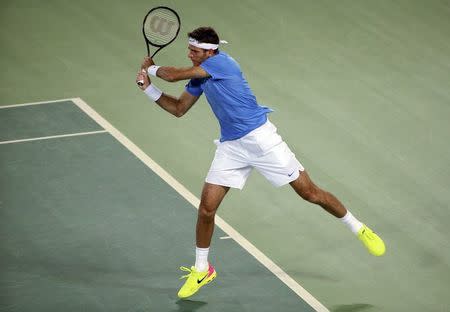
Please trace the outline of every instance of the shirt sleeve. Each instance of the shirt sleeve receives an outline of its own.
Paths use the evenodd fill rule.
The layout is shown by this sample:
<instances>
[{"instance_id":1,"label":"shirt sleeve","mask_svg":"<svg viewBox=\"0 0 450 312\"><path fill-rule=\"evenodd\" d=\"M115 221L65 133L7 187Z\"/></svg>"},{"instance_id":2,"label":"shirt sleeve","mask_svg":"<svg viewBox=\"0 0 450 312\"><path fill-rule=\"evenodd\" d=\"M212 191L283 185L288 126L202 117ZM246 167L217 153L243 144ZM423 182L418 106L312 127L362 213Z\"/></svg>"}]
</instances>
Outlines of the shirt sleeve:
<instances>
[{"instance_id":1,"label":"shirt sleeve","mask_svg":"<svg viewBox=\"0 0 450 312\"><path fill-rule=\"evenodd\" d=\"M201 86L201 79L191 79L187 85L185 87L186 91L192 95L195 96L201 96L203 92L203 90Z\"/></svg>"}]
</instances>

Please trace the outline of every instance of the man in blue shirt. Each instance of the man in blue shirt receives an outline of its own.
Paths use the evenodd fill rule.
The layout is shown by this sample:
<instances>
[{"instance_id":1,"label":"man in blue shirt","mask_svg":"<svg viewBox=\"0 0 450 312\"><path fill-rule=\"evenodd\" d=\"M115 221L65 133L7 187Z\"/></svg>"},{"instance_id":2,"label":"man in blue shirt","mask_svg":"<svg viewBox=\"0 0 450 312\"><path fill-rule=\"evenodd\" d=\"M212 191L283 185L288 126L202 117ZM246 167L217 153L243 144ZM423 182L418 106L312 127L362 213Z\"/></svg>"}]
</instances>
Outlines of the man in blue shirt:
<instances>
[{"instance_id":1,"label":"man in blue shirt","mask_svg":"<svg viewBox=\"0 0 450 312\"><path fill-rule=\"evenodd\" d=\"M178 293L179 298L189 298L202 287L214 279L217 274L213 266L208 263L208 254L214 227L214 217L219 205L230 188L242 189L253 167L277 187L288 184L305 200L319 205L328 212L341 220L362 242L372 255L381 256L385 251L385 244L376 234L352 215L335 196L315 185L303 167L287 145L277 133L276 127L266 117L272 110L258 104L256 99L241 71L239 64L228 54L218 49L221 42L215 30L210 27L199 27L188 34L188 56L192 62L192 67L181 68L162 66L156 66L151 58L146 57L137 76L136 81L143 81L142 90L163 109L177 117L183 116L195 103L200 96L204 93L220 125L221 133L220 140L215 141L217 148L214 159L206 178L201 197L196 228L196 264L189 269L182 266L182 270L189 272L186 276L187 280ZM170 82L189 80L183 93L177 98L162 92L150 81L148 75L155 76Z\"/></svg>"}]
</instances>

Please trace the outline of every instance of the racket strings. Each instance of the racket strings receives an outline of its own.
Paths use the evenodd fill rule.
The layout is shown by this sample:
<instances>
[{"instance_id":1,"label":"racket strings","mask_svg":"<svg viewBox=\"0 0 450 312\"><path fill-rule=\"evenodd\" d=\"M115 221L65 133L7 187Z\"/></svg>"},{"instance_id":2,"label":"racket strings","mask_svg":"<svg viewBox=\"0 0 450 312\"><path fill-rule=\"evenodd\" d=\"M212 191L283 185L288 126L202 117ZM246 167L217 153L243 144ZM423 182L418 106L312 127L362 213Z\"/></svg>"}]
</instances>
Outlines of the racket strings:
<instances>
[{"instance_id":1,"label":"racket strings","mask_svg":"<svg viewBox=\"0 0 450 312\"><path fill-rule=\"evenodd\" d=\"M152 12L147 18L144 24L144 31L145 35L152 45L165 45L169 43L177 36L179 29L180 25L177 16L168 10L160 9Z\"/></svg>"}]
</instances>

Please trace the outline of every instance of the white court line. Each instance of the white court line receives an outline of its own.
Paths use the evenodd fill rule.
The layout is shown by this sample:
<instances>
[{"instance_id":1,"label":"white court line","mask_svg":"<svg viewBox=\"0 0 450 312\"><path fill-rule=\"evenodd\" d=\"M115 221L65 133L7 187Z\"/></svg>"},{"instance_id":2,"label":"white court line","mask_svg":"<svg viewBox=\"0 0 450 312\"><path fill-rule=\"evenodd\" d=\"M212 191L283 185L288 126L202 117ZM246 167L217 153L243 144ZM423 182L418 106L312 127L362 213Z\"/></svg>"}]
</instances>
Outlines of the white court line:
<instances>
[{"instance_id":1,"label":"white court line","mask_svg":"<svg viewBox=\"0 0 450 312\"><path fill-rule=\"evenodd\" d=\"M86 103L80 98L75 98L71 100L81 109L111 134L130 151L174 189L197 209L201 201L153 160L131 141L118 130L114 127ZM319 312L328 312L330 311L277 265L220 217L216 215L215 222L219 227L246 250L283 282L314 309Z\"/></svg>"},{"instance_id":2,"label":"white court line","mask_svg":"<svg viewBox=\"0 0 450 312\"><path fill-rule=\"evenodd\" d=\"M70 98L68 99L63 99L50 101L34 102L21 104L17 104L2 106L0 106L0 109L11 108L21 107L25 106L36 105L49 104L58 102L71 101L73 100Z\"/></svg>"},{"instance_id":3,"label":"white court line","mask_svg":"<svg viewBox=\"0 0 450 312\"><path fill-rule=\"evenodd\" d=\"M84 132L67 134L50 136L31 138L24 139L5 141L0 141L0 145L3 144L8 144L25 142L41 140L45 140L59 138L70 137L79 136L90 135L100 133L105 133L108 131L104 130L100 130L98 131Z\"/></svg>"}]
</instances>

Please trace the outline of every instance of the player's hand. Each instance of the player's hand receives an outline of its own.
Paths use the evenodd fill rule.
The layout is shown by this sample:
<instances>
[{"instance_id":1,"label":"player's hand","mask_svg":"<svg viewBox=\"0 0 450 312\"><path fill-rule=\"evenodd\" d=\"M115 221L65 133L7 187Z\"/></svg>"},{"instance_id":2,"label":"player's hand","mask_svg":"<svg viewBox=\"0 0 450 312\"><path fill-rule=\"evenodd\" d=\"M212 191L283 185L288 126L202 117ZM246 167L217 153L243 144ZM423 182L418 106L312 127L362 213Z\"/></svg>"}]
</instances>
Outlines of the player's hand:
<instances>
[{"instance_id":1,"label":"player's hand","mask_svg":"<svg viewBox=\"0 0 450 312\"><path fill-rule=\"evenodd\" d=\"M136 82L141 90L145 90L151 83L151 81L147 74L148 73L144 70L140 70L137 75L136 80ZM142 85L138 84L138 82L142 82Z\"/></svg>"},{"instance_id":2,"label":"player's hand","mask_svg":"<svg viewBox=\"0 0 450 312\"><path fill-rule=\"evenodd\" d=\"M142 63L141 68L147 70L149 66L154 65L155 65L155 64L152 59L152 58L147 56L145 57L144 58L144 59Z\"/></svg>"}]
</instances>

